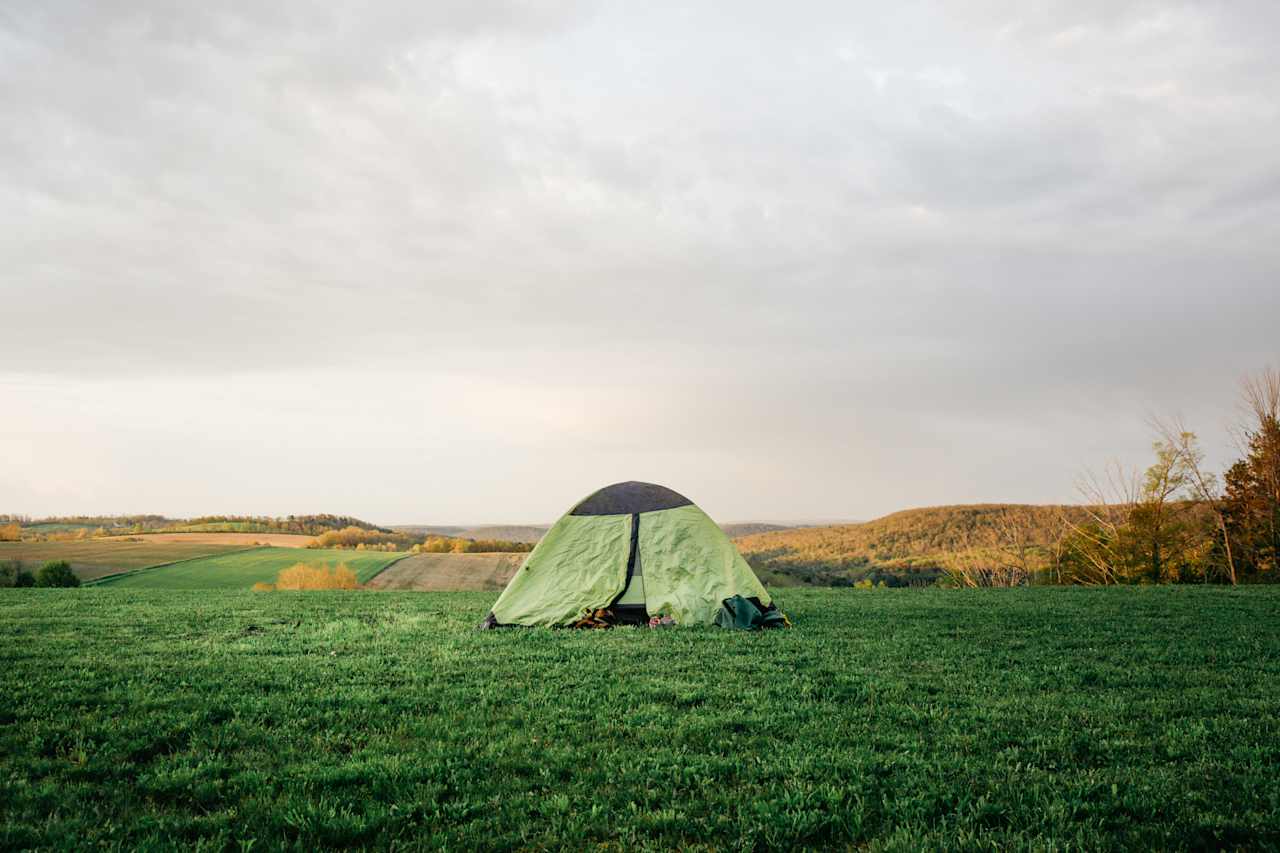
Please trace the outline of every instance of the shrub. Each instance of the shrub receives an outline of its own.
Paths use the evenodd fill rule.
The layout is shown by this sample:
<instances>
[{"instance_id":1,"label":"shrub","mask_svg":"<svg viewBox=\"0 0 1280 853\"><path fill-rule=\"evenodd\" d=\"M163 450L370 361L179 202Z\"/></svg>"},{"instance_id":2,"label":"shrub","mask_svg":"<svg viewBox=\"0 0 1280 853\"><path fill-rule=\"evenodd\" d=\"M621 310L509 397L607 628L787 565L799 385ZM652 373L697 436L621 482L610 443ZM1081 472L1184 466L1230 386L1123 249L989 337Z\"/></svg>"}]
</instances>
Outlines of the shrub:
<instances>
[{"instance_id":1,"label":"shrub","mask_svg":"<svg viewBox=\"0 0 1280 853\"><path fill-rule=\"evenodd\" d=\"M15 523L0 525L0 541L21 541L21 528L19 524Z\"/></svg>"},{"instance_id":2,"label":"shrub","mask_svg":"<svg viewBox=\"0 0 1280 853\"><path fill-rule=\"evenodd\" d=\"M40 568L35 577L35 585L39 587L60 587L67 588L80 586L80 580L73 572L70 565L67 561L48 561Z\"/></svg>"},{"instance_id":3,"label":"shrub","mask_svg":"<svg viewBox=\"0 0 1280 853\"><path fill-rule=\"evenodd\" d=\"M340 564L331 571L323 566L314 566L303 563L298 563L279 572L275 588L281 590L358 589L360 586L355 575L346 564Z\"/></svg>"},{"instance_id":4,"label":"shrub","mask_svg":"<svg viewBox=\"0 0 1280 853\"><path fill-rule=\"evenodd\" d=\"M16 586L16 581L17 577L22 571L22 565L20 561L16 560L11 560L0 563L0 588L7 588Z\"/></svg>"}]
</instances>

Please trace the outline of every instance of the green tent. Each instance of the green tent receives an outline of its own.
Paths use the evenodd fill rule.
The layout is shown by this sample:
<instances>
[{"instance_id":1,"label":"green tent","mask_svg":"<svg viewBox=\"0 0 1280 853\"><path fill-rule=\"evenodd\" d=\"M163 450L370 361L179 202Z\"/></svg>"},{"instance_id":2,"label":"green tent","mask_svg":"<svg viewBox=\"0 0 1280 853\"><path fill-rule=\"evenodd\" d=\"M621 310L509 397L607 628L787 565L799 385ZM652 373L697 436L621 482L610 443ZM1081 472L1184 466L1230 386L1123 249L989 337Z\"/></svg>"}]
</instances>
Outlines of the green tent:
<instances>
[{"instance_id":1,"label":"green tent","mask_svg":"<svg viewBox=\"0 0 1280 853\"><path fill-rule=\"evenodd\" d=\"M548 531L513 577L485 620L484 626L523 625L568 626L601 609L608 610L607 621L624 624L644 624L652 617L669 616L679 625L713 624L724 600L738 595L753 601L763 612L775 609L767 592L723 531L690 500L663 486L629 481L601 489L577 504Z\"/></svg>"}]
</instances>

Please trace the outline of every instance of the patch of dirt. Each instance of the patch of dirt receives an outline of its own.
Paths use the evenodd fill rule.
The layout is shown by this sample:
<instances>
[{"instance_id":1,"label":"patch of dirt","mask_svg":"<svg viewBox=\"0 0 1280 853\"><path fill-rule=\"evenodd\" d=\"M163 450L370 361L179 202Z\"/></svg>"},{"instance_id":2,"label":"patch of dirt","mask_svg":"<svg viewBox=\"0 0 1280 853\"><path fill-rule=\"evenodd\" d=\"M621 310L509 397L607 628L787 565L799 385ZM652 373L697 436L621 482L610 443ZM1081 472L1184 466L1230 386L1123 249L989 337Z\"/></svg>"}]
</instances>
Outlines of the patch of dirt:
<instances>
[{"instance_id":1,"label":"patch of dirt","mask_svg":"<svg viewBox=\"0 0 1280 853\"><path fill-rule=\"evenodd\" d=\"M502 590L528 555L523 553L482 553L478 554L420 554L397 561L366 584L369 589L434 591Z\"/></svg>"}]
</instances>

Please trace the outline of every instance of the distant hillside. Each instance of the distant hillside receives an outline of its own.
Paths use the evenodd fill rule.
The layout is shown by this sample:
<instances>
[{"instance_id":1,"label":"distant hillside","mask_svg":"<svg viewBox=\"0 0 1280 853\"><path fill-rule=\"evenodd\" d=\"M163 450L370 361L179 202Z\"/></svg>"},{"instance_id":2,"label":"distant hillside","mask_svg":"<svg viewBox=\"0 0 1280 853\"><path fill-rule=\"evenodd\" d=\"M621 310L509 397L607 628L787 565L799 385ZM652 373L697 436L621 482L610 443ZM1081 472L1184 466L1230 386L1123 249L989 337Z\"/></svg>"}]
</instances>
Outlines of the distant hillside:
<instances>
[{"instance_id":1,"label":"distant hillside","mask_svg":"<svg viewBox=\"0 0 1280 853\"><path fill-rule=\"evenodd\" d=\"M467 539L502 540L516 542L536 543L544 536L550 526L534 525L488 525L466 526L431 525L394 525L389 529L416 536L436 535ZM748 535L793 529L785 525L747 522L720 525L730 539Z\"/></svg>"},{"instance_id":2,"label":"distant hillside","mask_svg":"<svg viewBox=\"0 0 1280 853\"><path fill-rule=\"evenodd\" d=\"M61 516L33 519L23 516L0 516L0 524L10 521L19 523L25 531L42 534L102 528L108 530L135 528L141 530L160 529L176 522L161 515L147 514L141 515L107 516Z\"/></svg>"},{"instance_id":3,"label":"distant hillside","mask_svg":"<svg viewBox=\"0 0 1280 853\"><path fill-rule=\"evenodd\" d=\"M476 540L499 540L511 542L537 543L548 530L548 526L534 525L487 525L465 526L435 525L394 525L389 529L419 537L433 535Z\"/></svg>"},{"instance_id":4,"label":"distant hillside","mask_svg":"<svg viewBox=\"0 0 1280 853\"><path fill-rule=\"evenodd\" d=\"M353 517L323 514L277 517L253 516L203 516L174 522L163 529L167 532L267 532L316 535L351 527L380 532L389 533L387 529Z\"/></svg>"},{"instance_id":5,"label":"distant hillside","mask_svg":"<svg viewBox=\"0 0 1280 853\"><path fill-rule=\"evenodd\" d=\"M808 583L843 584L866 578L894 583L929 583L937 579L943 566L958 553L992 548L1002 526L1015 519L1031 548L1042 551L1057 537L1064 517L1077 522L1085 520L1086 509L1076 506L1040 506L1001 504L932 507L906 510L864 523L797 528L740 537L735 541L745 558L765 576L778 575Z\"/></svg>"},{"instance_id":6,"label":"distant hillside","mask_svg":"<svg viewBox=\"0 0 1280 853\"><path fill-rule=\"evenodd\" d=\"M411 524L409 525L389 525L388 528L392 531L418 537L429 535L454 536L468 528L461 526L435 525L421 525Z\"/></svg>"},{"instance_id":7,"label":"distant hillside","mask_svg":"<svg viewBox=\"0 0 1280 853\"><path fill-rule=\"evenodd\" d=\"M354 517L326 514L292 515L279 517L218 515L181 519L155 515L91 516L71 516L31 519L24 516L0 516L0 522L9 517L21 524L24 538L83 538L90 535L144 534L151 533L217 533L221 532L290 534L314 536L327 532L352 527L387 533L386 529Z\"/></svg>"},{"instance_id":8,"label":"distant hillside","mask_svg":"<svg viewBox=\"0 0 1280 853\"><path fill-rule=\"evenodd\" d=\"M729 523L720 525L723 531L732 539L758 534L788 530L793 526L769 523L757 523L747 522L745 523Z\"/></svg>"}]
</instances>

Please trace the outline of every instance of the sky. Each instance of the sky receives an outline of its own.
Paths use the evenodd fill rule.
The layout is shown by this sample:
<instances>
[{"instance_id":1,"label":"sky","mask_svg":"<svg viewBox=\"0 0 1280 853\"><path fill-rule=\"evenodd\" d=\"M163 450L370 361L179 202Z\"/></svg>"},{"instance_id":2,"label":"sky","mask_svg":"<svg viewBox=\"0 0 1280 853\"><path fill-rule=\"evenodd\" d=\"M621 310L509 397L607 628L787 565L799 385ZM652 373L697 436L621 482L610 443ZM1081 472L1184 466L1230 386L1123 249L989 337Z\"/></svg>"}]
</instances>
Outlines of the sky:
<instances>
[{"instance_id":1,"label":"sky","mask_svg":"<svg viewBox=\"0 0 1280 853\"><path fill-rule=\"evenodd\" d=\"M1149 463L1152 415L1182 415L1221 467L1240 375L1280 360L1280 52L1280 6L1270 0L695 3L224 1L214 3L0 0L0 513L349 514L383 523L546 523L597 487L629 478L667 484L723 521L867 519L907 507L948 503L1073 501L1082 471Z\"/></svg>"}]
</instances>

